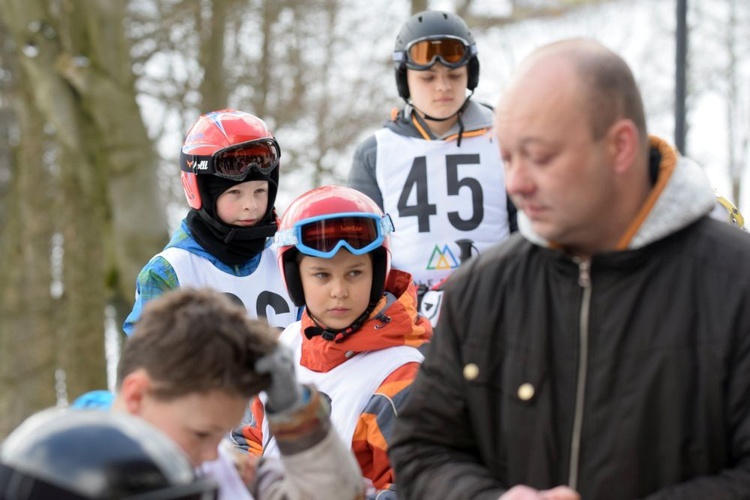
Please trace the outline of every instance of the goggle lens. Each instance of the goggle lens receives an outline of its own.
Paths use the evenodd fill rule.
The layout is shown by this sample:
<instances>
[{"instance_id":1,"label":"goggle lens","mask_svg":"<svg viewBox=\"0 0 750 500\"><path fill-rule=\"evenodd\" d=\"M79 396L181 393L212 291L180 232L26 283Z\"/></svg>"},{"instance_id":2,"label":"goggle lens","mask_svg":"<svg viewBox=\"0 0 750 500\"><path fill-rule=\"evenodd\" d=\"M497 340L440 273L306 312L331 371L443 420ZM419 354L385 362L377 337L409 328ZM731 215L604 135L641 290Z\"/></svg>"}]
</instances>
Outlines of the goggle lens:
<instances>
[{"instance_id":1,"label":"goggle lens","mask_svg":"<svg viewBox=\"0 0 750 500\"><path fill-rule=\"evenodd\" d=\"M354 255L362 255L382 246L386 236L393 232L393 224L389 216L381 216L374 214L352 213L345 213L313 218L301 221L292 228L276 232L274 239L275 244L279 247L293 245L303 254L323 258L333 258L341 248L345 248Z\"/></svg>"},{"instance_id":2,"label":"goggle lens","mask_svg":"<svg viewBox=\"0 0 750 500\"><path fill-rule=\"evenodd\" d=\"M332 252L343 240L348 248L358 251L377 241L379 237L377 222L374 218L352 217L345 217L311 222L300 226L300 243L304 246L326 254Z\"/></svg>"},{"instance_id":3,"label":"goggle lens","mask_svg":"<svg viewBox=\"0 0 750 500\"><path fill-rule=\"evenodd\" d=\"M408 47L407 53L408 55L407 62L414 66L422 68L428 68L435 64L438 59L446 65L450 67L457 67L465 64L468 60L469 49L463 40L455 38L441 38L437 39L427 39L416 41Z\"/></svg>"},{"instance_id":4,"label":"goggle lens","mask_svg":"<svg viewBox=\"0 0 750 500\"><path fill-rule=\"evenodd\" d=\"M213 174L232 180L242 180L246 178L248 173L254 169L262 175L269 175L277 165L280 157L280 151L276 142L269 139L249 142L218 151L213 156Z\"/></svg>"}]
</instances>

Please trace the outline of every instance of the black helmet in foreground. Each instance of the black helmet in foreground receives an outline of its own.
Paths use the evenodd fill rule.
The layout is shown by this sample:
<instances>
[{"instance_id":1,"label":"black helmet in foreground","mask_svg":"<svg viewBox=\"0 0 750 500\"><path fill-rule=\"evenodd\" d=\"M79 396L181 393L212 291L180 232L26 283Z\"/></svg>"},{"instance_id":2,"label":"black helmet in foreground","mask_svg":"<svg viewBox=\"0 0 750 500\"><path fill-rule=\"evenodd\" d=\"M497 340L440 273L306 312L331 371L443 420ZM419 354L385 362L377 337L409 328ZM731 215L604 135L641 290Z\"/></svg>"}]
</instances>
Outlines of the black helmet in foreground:
<instances>
[{"instance_id":1,"label":"black helmet in foreground","mask_svg":"<svg viewBox=\"0 0 750 500\"><path fill-rule=\"evenodd\" d=\"M454 68L468 65L468 78L467 87L471 92L477 87L479 76L479 64L476 43L467 25L461 17L455 14L441 11L424 11L411 16L401 28L396 39L393 56L397 87L400 96L406 101L410 96L406 75L406 69L419 70L426 70L438 61L448 67Z\"/></svg>"},{"instance_id":2,"label":"black helmet in foreground","mask_svg":"<svg viewBox=\"0 0 750 500\"><path fill-rule=\"evenodd\" d=\"M168 437L141 419L121 412L94 410L66 410L50 409L37 413L25 421L0 444L0 500L80 500L89 499L140 500L215 499L217 488L213 481L196 478L193 469L185 455Z\"/></svg>"}]
</instances>

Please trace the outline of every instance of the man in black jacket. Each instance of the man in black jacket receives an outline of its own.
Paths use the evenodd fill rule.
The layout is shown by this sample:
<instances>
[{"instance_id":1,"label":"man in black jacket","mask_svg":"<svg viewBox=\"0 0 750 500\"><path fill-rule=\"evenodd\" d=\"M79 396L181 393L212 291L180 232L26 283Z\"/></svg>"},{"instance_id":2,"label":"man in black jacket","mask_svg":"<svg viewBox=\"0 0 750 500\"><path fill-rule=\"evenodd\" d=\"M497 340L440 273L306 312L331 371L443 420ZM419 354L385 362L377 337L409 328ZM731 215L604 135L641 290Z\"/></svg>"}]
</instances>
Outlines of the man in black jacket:
<instances>
[{"instance_id":1,"label":"man in black jacket","mask_svg":"<svg viewBox=\"0 0 750 500\"><path fill-rule=\"evenodd\" d=\"M404 498L541 499L707 499L750 498L750 240L745 232L708 217L716 200L703 171L663 141L647 135L641 98L630 69L620 57L592 40L567 40L543 47L530 56L518 70L496 109L496 129L506 172L507 189L519 211L520 233L469 262L449 279L433 344L412 389L411 398L395 427L391 455Z\"/></svg>"}]
</instances>

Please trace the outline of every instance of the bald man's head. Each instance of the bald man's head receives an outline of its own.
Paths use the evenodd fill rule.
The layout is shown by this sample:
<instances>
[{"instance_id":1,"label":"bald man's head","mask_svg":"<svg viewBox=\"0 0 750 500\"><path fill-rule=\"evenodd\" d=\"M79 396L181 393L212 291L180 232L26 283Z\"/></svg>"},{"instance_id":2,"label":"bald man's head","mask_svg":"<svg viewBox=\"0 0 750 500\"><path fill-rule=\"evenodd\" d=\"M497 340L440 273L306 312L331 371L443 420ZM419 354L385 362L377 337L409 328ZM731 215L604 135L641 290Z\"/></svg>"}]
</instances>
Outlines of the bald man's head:
<instances>
[{"instance_id":1,"label":"bald man's head","mask_svg":"<svg viewBox=\"0 0 750 500\"><path fill-rule=\"evenodd\" d=\"M555 63L567 64L576 77L580 103L589 120L593 138L600 139L615 121L623 118L631 120L637 128L644 148L648 144L646 121L641 96L631 70L622 58L599 43L592 40L582 39L570 39L546 45L535 51L522 63L508 87L529 85L529 78L547 78L546 84L552 87L556 85L555 75L544 71L545 66Z\"/></svg>"}]
</instances>

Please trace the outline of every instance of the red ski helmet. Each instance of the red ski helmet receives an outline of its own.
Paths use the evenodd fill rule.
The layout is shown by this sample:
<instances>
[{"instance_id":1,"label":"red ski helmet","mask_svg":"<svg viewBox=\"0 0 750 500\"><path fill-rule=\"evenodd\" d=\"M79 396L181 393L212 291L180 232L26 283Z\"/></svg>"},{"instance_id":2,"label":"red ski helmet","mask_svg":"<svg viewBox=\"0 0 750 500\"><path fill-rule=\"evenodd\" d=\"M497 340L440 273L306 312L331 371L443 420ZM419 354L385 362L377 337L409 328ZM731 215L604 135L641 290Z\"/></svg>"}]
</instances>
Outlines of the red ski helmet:
<instances>
[{"instance_id":1,"label":"red ski helmet","mask_svg":"<svg viewBox=\"0 0 750 500\"><path fill-rule=\"evenodd\" d=\"M266 218L273 210L278 187L280 159L281 153L280 148L265 122L252 114L232 109L224 109L202 114L189 129L184 140L180 157L181 179L186 198L191 208L198 210L204 207L211 211L212 200L203 182L204 176L211 175L239 183L251 180L269 180L269 197Z\"/></svg>"},{"instance_id":2,"label":"red ski helmet","mask_svg":"<svg viewBox=\"0 0 750 500\"><path fill-rule=\"evenodd\" d=\"M347 187L331 185L314 189L303 194L293 201L282 217L274 241L278 249L279 266L291 299L299 307L306 305L296 258L299 253L324 258L332 258L342 247L357 255L371 254L373 263L373 280L370 297L370 306L376 304L382 296L391 266L390 235L394 227L389 216L384 214L375 202L363 193Z\"/></svg>"}]
</instances>

